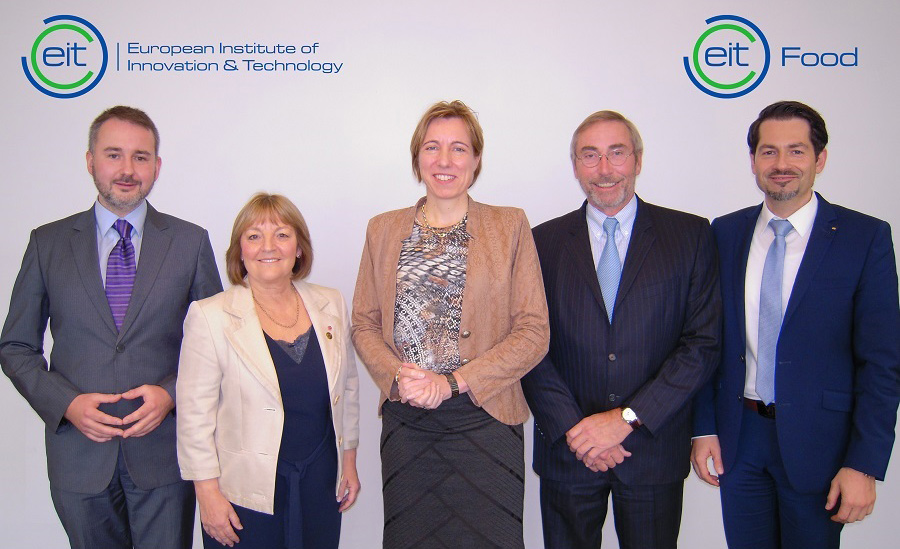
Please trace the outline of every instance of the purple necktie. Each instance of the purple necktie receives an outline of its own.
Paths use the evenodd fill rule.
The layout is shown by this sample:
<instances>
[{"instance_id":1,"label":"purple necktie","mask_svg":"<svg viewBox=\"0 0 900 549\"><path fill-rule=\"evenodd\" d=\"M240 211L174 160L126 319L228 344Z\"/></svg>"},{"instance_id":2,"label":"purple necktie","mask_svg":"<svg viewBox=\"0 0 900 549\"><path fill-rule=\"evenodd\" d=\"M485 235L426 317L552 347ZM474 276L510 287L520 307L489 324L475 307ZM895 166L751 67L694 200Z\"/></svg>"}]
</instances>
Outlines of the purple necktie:
<instances>
[{"instance_id":1,"label":"purple necktie","mask_svg":"<svg viewBox=\"0 0 900 549\"><path fill-rule=\"evenodd\" d=\"M125 219L119 219L115 222L114 227L121 237L109 254L106 276L106 294L117 330L121 329L129 303L134 283L136 271L135 252L131 239L132 226Z\"/></svg>"}]
</instances>

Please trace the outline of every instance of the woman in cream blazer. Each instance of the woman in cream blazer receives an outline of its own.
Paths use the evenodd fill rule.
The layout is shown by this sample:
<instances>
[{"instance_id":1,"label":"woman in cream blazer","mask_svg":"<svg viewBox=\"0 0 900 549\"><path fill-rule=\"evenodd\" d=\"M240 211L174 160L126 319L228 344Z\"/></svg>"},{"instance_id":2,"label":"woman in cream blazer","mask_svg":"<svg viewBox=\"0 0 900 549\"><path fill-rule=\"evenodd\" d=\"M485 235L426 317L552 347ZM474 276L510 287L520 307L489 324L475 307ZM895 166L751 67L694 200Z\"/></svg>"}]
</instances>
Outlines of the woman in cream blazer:
<instances>
[{"instance_id":1,"label":"woman in cream blazer","mask_svg":"<svg viewBox=\"0 0 900 549\"><path fill-rule=\"evenodd\" d=\"M345 301L338 291L299 280L295 275L308 273L312 252L304 222L293 222L293 204L278 195L256 195L238 216L228 255L229 278L244 281L215 296L191 304L186 319L176 392L177 407L178 459L183 479L195 481L204 532L218 543L231 546L240 539L241 545L266 546L272 540L247 528L246 510L285 517L288 534L308 538L305 547L313 547L309 529L320 527L296 509L279 509L277 494L295 489L287 477L303 473L304 465L286 467L279 458L283 443L292 433L285 432L285 405L273 356L272 335L293 318L295 294L297 319L304 307L316 341L309 340L307 351L318 346L324 363L337 463L334 493L342 511L354 502L359 486L354 460L358 443L358 380ZM266 222L273 226L271 240L285 239L285 231L295 225L298 234L297 259L281 265L279 251L284 243L264 244ZM279 270L289 269L292 262L295 269L288 270L287 297L275 302L264 302L266 285L278 287ZM300 501L305 514L322 507L329 502ZM248 241L258 243L256 251L247 246ZM283 256L294 253L291 243ZM276 490L277 478L286 488ZM301 532L294 523L304 523Z\"/></svg>"}]
</instances>

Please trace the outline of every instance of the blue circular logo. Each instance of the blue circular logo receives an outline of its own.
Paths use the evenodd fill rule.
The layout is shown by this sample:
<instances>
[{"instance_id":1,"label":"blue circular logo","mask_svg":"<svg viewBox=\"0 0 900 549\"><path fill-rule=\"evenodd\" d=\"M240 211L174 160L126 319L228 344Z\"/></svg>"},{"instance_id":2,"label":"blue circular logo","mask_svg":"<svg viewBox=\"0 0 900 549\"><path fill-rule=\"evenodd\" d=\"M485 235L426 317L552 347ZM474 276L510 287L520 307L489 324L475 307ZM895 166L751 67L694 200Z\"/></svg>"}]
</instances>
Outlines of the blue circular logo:
<instances>
[{"instance_id":1,"label":"blue circular logo","mask_svg":"<svg viewBox=\"0 0 900 549\"><path fill-rule=\"evenodd\" d=\"M694 45L692 54L683 58L685 70L692 83L700 90L714 97L726 99L740 97L755 89L764 79L770 65L770 51L767 39L757 26L745 18L733 15L719 15L705 20L709 27L699 36Z\"/></svg>"},{"instance_id":2,"label":"blue circular logo","mask_svg":"<svg viewBox=\"0 0 900 549\"><path fill-rule=\"evenodd\" d=\"M23 69L28 80L36 89L49 96L57 98L71 98L81 96L95 87L103 77L108 63L108 52L106 42L97 28L85 19L71 15L58 15L42 20L46 27L34 40L29 55L21 58Z\"/></svg>"}]
</instances>

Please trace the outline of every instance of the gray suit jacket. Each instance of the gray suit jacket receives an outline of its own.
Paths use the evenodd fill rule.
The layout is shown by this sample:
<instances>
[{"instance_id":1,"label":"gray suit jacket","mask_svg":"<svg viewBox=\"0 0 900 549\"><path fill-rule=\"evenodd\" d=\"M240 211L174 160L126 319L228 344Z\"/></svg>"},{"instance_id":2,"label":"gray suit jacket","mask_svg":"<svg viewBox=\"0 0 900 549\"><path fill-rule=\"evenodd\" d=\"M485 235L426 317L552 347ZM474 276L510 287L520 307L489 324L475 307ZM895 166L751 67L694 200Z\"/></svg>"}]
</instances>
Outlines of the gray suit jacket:
<instances>
[{"instance_id":1,"label":"gray suit jacket","mask_svg":"<svg viewBox=\"0 0 900 549\"><path fill-rule=\"evenodd\" d=\"M0 337L0 366L44 422L49 476L52 488L85 493L97 493L106 488L114 472L120 445L133 480L140 489L150 489L180 480L175 451L175 420L173 411L155 430L145 436L100 443L91 441L62 417L72 400L81 393L121 393L145 384L161 385L175 398L175 383L184 319L189 304L223 290L206 230L161 212L148 205L140 256L132 297L121 331L116 330L100 274L94 209L39 227L32 232L11 297L9 312ZM111 416L124 417L143 403L142 399L123 400L100 408ZM43 343L48 320L53 340L48 368Z\"/></svg>"}]
</instances>

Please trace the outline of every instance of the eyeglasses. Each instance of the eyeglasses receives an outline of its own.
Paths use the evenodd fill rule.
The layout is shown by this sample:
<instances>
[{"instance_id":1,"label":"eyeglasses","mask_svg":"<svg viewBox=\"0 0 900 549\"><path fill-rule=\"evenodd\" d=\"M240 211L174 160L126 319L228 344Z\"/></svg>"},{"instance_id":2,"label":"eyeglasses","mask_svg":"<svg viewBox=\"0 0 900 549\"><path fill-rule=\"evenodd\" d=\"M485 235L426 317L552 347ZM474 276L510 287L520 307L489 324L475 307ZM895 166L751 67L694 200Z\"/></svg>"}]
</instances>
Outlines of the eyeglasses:
<instances>
[{"instance_id":1,"label":"eyeglasses","mask_svg":"<svg viewBox=\"0 0 900 549\"><path fill-rule=\"evenodd\" d=\"M614 150L604 155L594 151L585 151L582 155L577 157L582 163L586 167L590 168L599 165L602 158L605 157L610 164L614 166L622 166L630 156L634 154L633 152L627 153L623 150Z\"/></svg>"}]
</instances>

